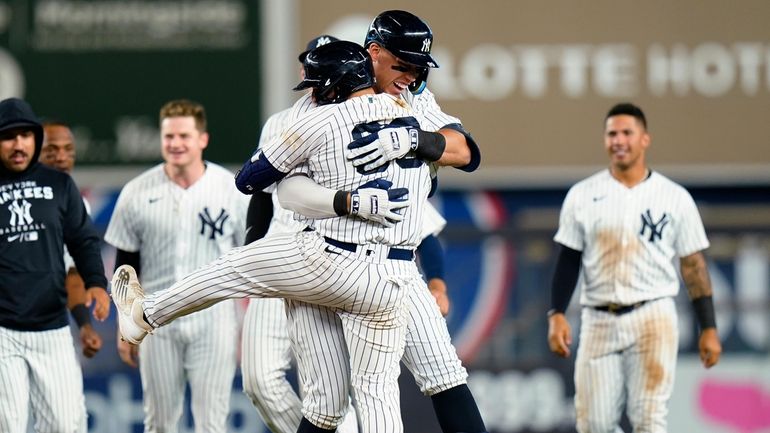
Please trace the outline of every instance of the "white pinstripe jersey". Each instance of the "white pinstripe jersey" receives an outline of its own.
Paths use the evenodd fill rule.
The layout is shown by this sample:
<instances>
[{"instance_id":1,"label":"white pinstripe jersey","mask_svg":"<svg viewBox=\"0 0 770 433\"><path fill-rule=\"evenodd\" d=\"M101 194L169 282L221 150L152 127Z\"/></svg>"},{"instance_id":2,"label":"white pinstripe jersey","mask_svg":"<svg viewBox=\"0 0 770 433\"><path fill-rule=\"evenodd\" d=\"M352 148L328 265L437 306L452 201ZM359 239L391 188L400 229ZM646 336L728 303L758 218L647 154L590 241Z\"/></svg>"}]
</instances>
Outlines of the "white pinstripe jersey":
<instances>
[{"instance_id":1,"label":"white pinstripe jersey","mask_svg":"<svg viewBox=\"0 0 770 433\"><path fill-rule=\"evenodd\" d=\"M675 256L683 257L707 248L709 244L698 210L690 194L682 187L657 172L652 172L648 178L632 188L628 188L615 179L608 170L604 170L576 184L569 191L563 203L558 230L554 238L557 243L582 252L581 304L591 306L613 303L628 305L641 301L676 295L679 289L679 281L673 260Z\"/></svg>"},{"instance_id":2,"label":"white pinstripe jersey","mask_svg":"<svg viewBox=\"0 0 770 433\"><path fill-rule=\"evenodd\" d=\"M419 243L424 207L430 188L430 167L417 159L407 158L390 162L384 171L367 175L360 174L345 157L348 144L354 141L354 135L364 136L368 133L355 128L360 125L377 123L384 126L396 118L416 116L402 98L381 94L356 97L339 104L331 104L317 107L296 118L281 135L280 139L267 143L261 150L269 162L281 172L289 172L305 161L311 178L324 187L337 190L354 190L364 183L381 178L393 181L393 188L408 188L410 205L406 210L404 220L390 229L375 223L348 216L318 220L307 219L308 224L323 235L342 241L359 244L379 243L406 248L415 248ZM303 98L297 103L302 104Z\"/></svg>"},{"instance_id":3,"label":"white pinstripe jersey","mask_svg":"<svg viewBox=\"0 0 770 433\"><path fill-rule=\"evenodd\" d=\"M233 173L216 164L207 161L204 175L186 190L170 180L163 170L163 164L157 165L126 184L120 194L105 235L105 241L124 251L133 252L140 251L142 284L146 292L150 293L165 289L197 268L210 262L234 247L243 245L248 197L238 191L233 182Z\"/></svg>"},{"instance_id":4,"label":"white pinstripe jersey","mask_svg":"<svg viewBox=\"0 0 770 433\"><path fill-rule=\"evenodd\" d=\"M294 219L294 213L283 208L278 200L275 183L264 190L267 193L271 193L271 197L273 205L273 215L266 236L277 233L297 232L303 229L305 225ZM279 138L280 134L288 125L291 107L274 114L268 118L262 128L258 145L258 148L261 148L271 141Z\"/></svg>"}]
</instances>

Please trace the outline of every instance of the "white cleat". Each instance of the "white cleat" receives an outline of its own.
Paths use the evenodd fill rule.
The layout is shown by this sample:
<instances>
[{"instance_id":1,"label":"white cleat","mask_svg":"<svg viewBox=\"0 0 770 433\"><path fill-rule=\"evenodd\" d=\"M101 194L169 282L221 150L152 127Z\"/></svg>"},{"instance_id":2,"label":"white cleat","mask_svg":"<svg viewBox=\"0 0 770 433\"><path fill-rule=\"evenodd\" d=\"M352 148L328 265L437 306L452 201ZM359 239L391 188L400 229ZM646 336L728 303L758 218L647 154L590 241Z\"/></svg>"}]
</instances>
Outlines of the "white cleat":
<instances>
[{"instance_id":1,"label":"white cleat","mask_svg":"<svg viewBox=\"0 0 770 433\"><path fill-rule=\"evenodd\" d=\"M134 268L129 265L122 265L115 270L111 283L112 287L111 296L117 308L118 313L119 331L122 339L128 343L138 345L147 334L151 332L153 328L143 319L143 312L141 304L145 297L144 292L139 282Z\"/></svg>"}]
</instances>

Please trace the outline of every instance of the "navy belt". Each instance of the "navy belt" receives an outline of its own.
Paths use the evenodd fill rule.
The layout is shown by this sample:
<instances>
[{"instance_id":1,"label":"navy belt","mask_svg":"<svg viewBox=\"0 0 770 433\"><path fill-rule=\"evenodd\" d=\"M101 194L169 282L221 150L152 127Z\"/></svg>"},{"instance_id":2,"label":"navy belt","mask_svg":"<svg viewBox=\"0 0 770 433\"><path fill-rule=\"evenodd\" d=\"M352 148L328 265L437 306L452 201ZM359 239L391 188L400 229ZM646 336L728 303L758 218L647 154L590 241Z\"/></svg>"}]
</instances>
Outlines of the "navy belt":
<instances>
[{"instance_id":1,"label":"navy belt","mask_svg":"<svg viewBox=\"0 0 770 433\"><path fill-rule=\"evenodd\" d=\"M395 248L389 248L387 259L410 261L414 259L414 251L412 250ZM359 245L352 243L340 241L334 239L326 236L324 236L325 241L329 244L350 252L356 252ZM303 231L307 232L314 231L314 228L306 227Z\"/></svg>"},{"instance_id":2,"label":"navy belt","mask_svg":"<svg viewBox=\"0 0 770 433\"><path fill-rule=\"evenodd\" d=\"M593 309L610 313L616 315L622 315L630 312L640 307L649 301L645 300L629 305L623 305L612 303L606 305L596 306L592 306Z\"/></svg>"},{"instance_id":3,"label":"navy belt","mask_svg":"<svg viewBox=\"0 0 770 433\"><path fill-rule=\"evenodd\" d=\"M389 259L411 261L414 257L414 253L412 250L395 248L390 248L387 257ZM344 250L351 252L356 252L359 246L359 245L352 243L340 241L324 236L325 241L329 244Z\"/></svg>"}]
</instances>

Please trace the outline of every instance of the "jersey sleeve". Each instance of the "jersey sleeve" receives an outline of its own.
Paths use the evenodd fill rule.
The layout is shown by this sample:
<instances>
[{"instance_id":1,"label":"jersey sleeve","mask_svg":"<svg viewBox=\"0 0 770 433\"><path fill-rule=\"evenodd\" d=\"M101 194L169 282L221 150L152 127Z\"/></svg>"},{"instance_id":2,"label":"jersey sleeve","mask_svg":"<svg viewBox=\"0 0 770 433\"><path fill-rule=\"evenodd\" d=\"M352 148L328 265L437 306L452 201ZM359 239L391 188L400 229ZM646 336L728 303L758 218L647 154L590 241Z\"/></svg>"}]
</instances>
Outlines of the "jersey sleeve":
<instances>
[{"instance_id":1,"label":"jersey sleeve","mask_svg":"<svg viewBox=\"0 0 770 433\"><path fill-rule=\"evenodd\" d=\"M283 173L288 173L299 164L307 160L318 145L324 142L326 135L326 125L324 121L328 110L319 110L313 111L289 124L276 138L265 143L261 150L262 154L273 167Z\"/></svg>"},{"instance_id":2,"label":"jersey sleeve","mask_svg":"<svg viewBox=\"0 0 770 433\"><path fill-rule=\"evenodd\" d=\"M679 225L675 245L676 252L679 257L684 257L694 253L708 248L709 244L701 218L696 205L690 194L684 189L682 196L679 201L681 216L681 224Z\"/></svg>"},{"instance_id":3,"label":"jersey sleeve","mask_svg":"<svg viewBox=\"0 0 770 433\"><path fill-rule=\"evenodd\" d=\"M451 124L456 124L461 125L460 119L444 113L435 99L435 96L426 88L422 93L416 95L412 101L412 107L420 116L420 123L423 130L430 131L435 131Z\"/></svg>"},{"instance_id":4,"label":"jersey sleeve","mask_svg":"<svg viewBox=\"0 0 770 433\"><path fill-rule=\"evenodd\" d=\"M107 287L101 255L101 239L87 212L79 191L73 180L67 175L66 193L67 197L66 210L63 221L64 242L87 288L94 287Z\"/></svg>"},{"instance_id":5,"label":"jersey sleeve","mask_svg":"<svg viewBox=\"0 0 770 433\"><path fill-rule=\"evenodd\" d=\"M584 249L584 244L585 240L583 231L578 222L576 212L577 214L577 193L573 187L568 192L563 203L560 213L558 230L553 240L558 243L574 250L581 251Z\"/></svg>"},{"instance_id":6,"label":"jersey sleeve","mask_svg":"<svg viewBox=\"0 0 770 433\"><path fill-rule=\"evenodd\" d=\"M117 248L129 252L138 252L140 247L140 241L137 229L134 224L136 220L132 204L133 198L132 188L129 186L125 186L119 195L104 237L105 241Z\"/></svg>"}]
</instances>

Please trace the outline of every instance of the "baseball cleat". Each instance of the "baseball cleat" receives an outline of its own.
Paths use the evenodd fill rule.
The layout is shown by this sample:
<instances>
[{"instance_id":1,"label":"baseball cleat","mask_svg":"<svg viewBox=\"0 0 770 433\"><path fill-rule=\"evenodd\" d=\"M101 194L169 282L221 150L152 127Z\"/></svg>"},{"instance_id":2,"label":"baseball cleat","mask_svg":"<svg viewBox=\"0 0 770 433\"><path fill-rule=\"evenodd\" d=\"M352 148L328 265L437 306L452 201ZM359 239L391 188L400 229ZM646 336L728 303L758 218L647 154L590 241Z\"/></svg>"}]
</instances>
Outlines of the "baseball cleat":
<instances>
[{"instance_id":1,"label":"baseball cleat","mask_svg":"<svg viewBox=\"0 0 770 433\"><path fill-rule=\"evenodd\" d=\"M122 265L115 270L111 284L112 285L111 296L116 306L118 313L119 331L122 339L127 342L135 345L140 344L143 338L152 331L152 327L144 320L142 306L141 304L145 297L144 292L139 282L134 268L129 265Z\"/></svg>"}]
</instances>

